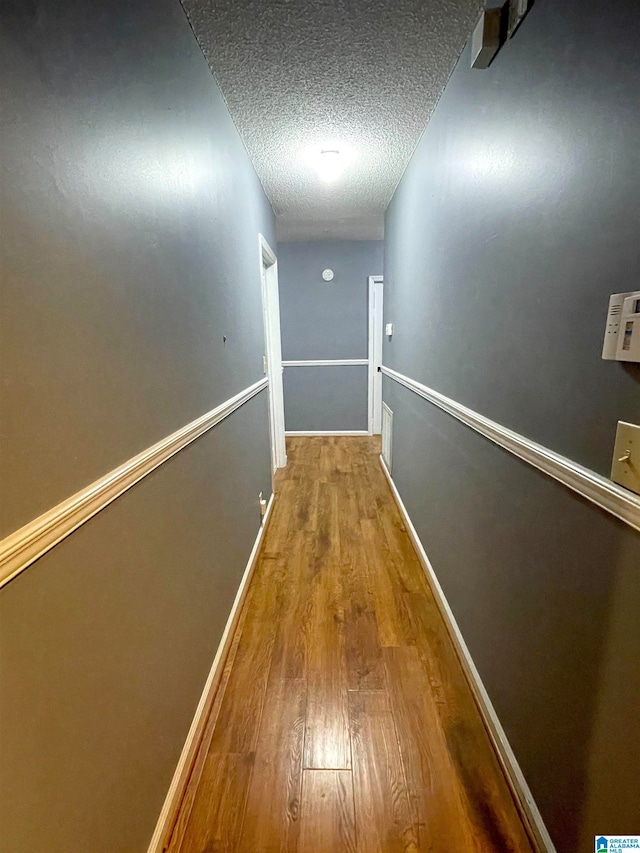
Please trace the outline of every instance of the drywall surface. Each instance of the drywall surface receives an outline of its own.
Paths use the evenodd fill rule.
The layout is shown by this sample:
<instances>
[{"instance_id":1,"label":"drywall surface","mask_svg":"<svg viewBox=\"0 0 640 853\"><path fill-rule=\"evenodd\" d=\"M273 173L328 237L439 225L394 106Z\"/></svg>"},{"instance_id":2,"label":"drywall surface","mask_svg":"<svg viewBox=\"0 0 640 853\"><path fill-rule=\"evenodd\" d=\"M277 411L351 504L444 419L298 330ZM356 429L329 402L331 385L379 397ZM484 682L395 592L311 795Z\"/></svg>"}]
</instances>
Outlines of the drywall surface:
<instances>
[{"instance_id":1,"label":"drywall surface","mask_svg":"<svg viewBox=\"0 0 640 853\"><path fill-rule=\"evenodd\" d=\"M607 475L617 419L639 422L639 368L600 360L609 293L637 288L639 279L640 181L638 75L638 20L621 0L603 7L592 0L568 0L561 4L536 2L524 24L487 71L471 71L465 50L387 212L385 231L385 321L394 323L394 339L385 342L384 363L540 443ZM640 789L636 770L640 749L636 716L640 674L638 626L628 615L640 605L637 577L640 554L638 535L391 381L384 380L384 398L394 412L393 473L559 851L591 850L594 834L635 833L640 822Z\"/></svg>"},{"instance_id":2,"label":"drywall surface","mask_svg":"<svg viewBox=\"0 0 640 853\"><path fill-rule=\"evenodd\" d=\"M109 0L97 9L80 1L20 3L9 0L0 9L1 68L0 253L0 536L9 533L142 450L226 400L262 376L263 339L257 241L259 230L274 244L273 215L220 94L177 0Z\"/></svg>"},{"instance_id":3,"label":"drywall surface","mask_svg":"<svg viewBox=\"0 0 640 853\"><path fill-rule=\"evenodd\" d=\"M333 366L329 367L286 367L284 375L285 417L287 430L313 431L318 430L340 431L363 430L368 429L368 379L367 366Z\"/></svg>"},{"instance_id":4,"label":"drywall surface","mask_svg":"<svg viewBox=\"0 0 640 853\"><path fill-rule=\"evenodd\" d=\"M257 232L274 244L274 217L178 0L108 0L98 6L77 1L8 2L0 6L0 455L0 537L7 534L261 378L264 349ZM257 492L271 492L267 394L262 392L91 520L0 591L0 849L5 853L98 853L146 850L259 526Z\"/></svg>"},{"instance_id":5,"label":"drywall surface","mask_svg":"<svg viewBox=\"0 0 640 853\"><path fill-rule=\"evenodd\" d=\"M366 359L368 354L368 276L382 274L383 258L383 244L379 241L319 241L304 243L280 243L278 251L279 282L283 360ZM285 367L285 419L287 430L345 429L367 429L367 368L331 366L326 368ZM335 275L330 283L323 280L322 272L330 268Z\"/></svg>"},{"instance_id":6,"label":"drywall surface","mask_svg":"<svg viewBox=\"0 0 640 853\"><path fill-rule=\"evenodd\" d=\"M608 3L605 16L596 0L566 0L561 4L539 3L487 71L470 70L468 52L464 52L389 209L387 219L388 319L395 322L394 340L384 351L388 364L493 419L608 476L617 420L640 419L640 367L600 360L609 294L640 288L640 205L640 147L634 144L640 124L636 82L640 69L634 26L625 0Z\"/></svg>"},{"instance_id":7,"label":"drywall surface","mask_svg":"<svg viewBox=\"0 0 640 853\"><path fill-rule=\"evenodd\" d=\"M2 853L143 853L147 849L260 523L256 490L268 491L270 481L266 391L261 393L100 513L3 589L0 595L0 816Z\"/></svg>"}]
</instances>

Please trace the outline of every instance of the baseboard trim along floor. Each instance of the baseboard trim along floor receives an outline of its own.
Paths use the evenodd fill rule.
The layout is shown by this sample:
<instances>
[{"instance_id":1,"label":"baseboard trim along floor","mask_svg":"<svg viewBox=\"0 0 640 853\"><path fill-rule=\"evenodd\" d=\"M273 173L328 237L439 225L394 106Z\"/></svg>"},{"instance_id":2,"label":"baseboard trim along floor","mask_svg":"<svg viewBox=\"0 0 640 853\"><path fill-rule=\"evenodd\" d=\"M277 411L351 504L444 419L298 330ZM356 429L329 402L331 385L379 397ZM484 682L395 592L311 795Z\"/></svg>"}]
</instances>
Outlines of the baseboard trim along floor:
<instances>
[{"instance_id":1,"label":"baseboard trim along floor","mask_svg":"<svg viewBox=\"0 0 640 853\"><path fill-rule=\"evenodd\" d=\"M524 776L472 658L446 597L389 470L381 455L380 462L418 557L424 569L435 598L450 635L496 753L532 841L539 853L558 853L550 836Z\"/></svg>"},{"instance_id":2,"label":"baseboard trim along floor","mask_svg":"<svg viewBox=\"0 0 640 853\"><path fill-rule=\"evenodd\" d=\"M253 546L210 671L200 699L149 846L147 853L163 853L167 848L200 744L206 723L222 676L235 631L240 618L272 510L275 496L272 494Z\"/></svg>"}]
</instances>

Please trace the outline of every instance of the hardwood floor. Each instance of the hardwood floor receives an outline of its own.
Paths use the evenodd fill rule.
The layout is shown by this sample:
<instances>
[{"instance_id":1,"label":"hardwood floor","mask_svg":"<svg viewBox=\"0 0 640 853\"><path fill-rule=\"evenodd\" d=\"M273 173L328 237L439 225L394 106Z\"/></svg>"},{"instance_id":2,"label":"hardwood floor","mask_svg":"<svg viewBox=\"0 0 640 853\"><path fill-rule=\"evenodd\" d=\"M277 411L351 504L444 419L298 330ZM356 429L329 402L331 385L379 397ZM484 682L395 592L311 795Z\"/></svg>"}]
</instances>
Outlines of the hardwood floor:
<instances>
[{"instance_id":1,"label":"hardwood floor","mask_svg":"<svg viewBox=\"0 0 640 853\"><path fill-rule=\"evenodd\" d=\"M494 753L435 602L380 467L377 440L363 437L296 437L288 440L289 465L279 479L278 496L243 614L169 848L172 853L440 853L530 853L532 847Z\"/></svg>"}]
</instances>

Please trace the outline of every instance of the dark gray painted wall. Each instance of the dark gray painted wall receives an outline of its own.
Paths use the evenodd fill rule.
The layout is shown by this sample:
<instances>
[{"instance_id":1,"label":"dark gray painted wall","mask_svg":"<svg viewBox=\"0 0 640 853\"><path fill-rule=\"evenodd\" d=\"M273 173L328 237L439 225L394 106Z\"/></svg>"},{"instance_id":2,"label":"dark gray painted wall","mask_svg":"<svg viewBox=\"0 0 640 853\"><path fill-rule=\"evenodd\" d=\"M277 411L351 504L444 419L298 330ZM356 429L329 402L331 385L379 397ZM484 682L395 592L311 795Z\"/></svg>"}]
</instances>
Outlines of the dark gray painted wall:
<instances>
[{"instance_id":1,"label":"dark gray painted wall","mask_svg":"<svg viewBox=\"0 0 640 853\"><path fill-rule=\"evenodd\" d=\"M488 71L471 71L465 51L387 212L385 252L385 321L394 323L394 339L385 342L384 363L601 473L608 474L617 419L639 422L639 367L600 361L600 355L609 293L637 287L640 280L640 160L636 141L640 124L638 37L640 18L621 0L602 6L590 0L566 0L562 3L539 2ZM631 615L639 607L640 536L394 383L384 380L384 398L394 411L393 476L429 553L466 640L560 852L591 850L594 833L633 833L640 822L638 696L640 692L640 635Z\"/></svg>"},{"instance_id":2,"label":"dark gray painted wall","mask_svg":"<svg viewBox=\"0 0 640 853\"><path fill-rule=\"evenodd\" d=\"M639 818L637 768L640 750L637 720L637 698L640 693L640 628L631 613L637 612L640 590L640 543L636 533L407 390L385 379L383 397L394 413L393 476L440 581L508 737L560 853L589 853L595 834L611 831L633 833Z\"/></svg>"},{"instance_id":3,"label":"dark gray painted wall","mask_svg":"<svg viewBox=\"0 0 640 853\"><path fill-rule=\"evenodd\" d=\"M262 392L222 423L159 468L5 587L0 595L0 670L1 676L0 849L4 853L145 853L156 823L259 526L257 489L269 490L269 455L266 392Z\"/></svg>"},{"instance_id":4,"label":"dark gray painted wall","mask_svg":"<svg viewBox=\"0 0 640 853\"><path fill-rule=\"evenodd\" d=\"M383 259L383 243L379 241L318 241L299 243L280 243L278 249L279 284L281 308L281 325L283 360L316 359L367 358L367 299L368 275L382 275ZM323 282L322 271L327 268L333 269L335 276L332 282Z\"/></svg>"},{"instance_id":5,"label":"dark gray painted wall","mask_svg":"<svg viewBox=\"0 0 640 853\"><path fill-rule=\"evenodd\" d=\"M232 396L262 375L263 330L256 266L258 230L274 245L273 215L178 0L109 0L98 7L75 0L20 3L8 0L0 10L1 215L0 414L0 535L10 532L127 459Z\"/></svg>"},{"instance_id":6,"label":"dark gray painted wall","mask_svg":"<svg viewBox=\"0 0 640 853\"><path fill-rule=\"evenodd\" d=\"M382 274L384 244L380 241L319 241L279 244L278 258L283 360L302 360L367 358L368 336L368 276ZM285 368L285 416L287 430L302 430L367 429L367 370L351 367L333 367L323 369ZM322 271L327 268L333 269L335 276L332 282L323 282Z\"/></svg>"},{"instance_id":7,"label":"dark gray painted wall","mask_svg":"<svg viewBox=\"0 0 640 853\"><path fill-rule=\"evenodd\" d=\"M623 0L607 4L605 16L596 0L565 0L555 3L542 0L486 73L470 69L468 51L463 55L389 209L387 221L388 320L395 321L394 340L386 350L386 359L402 365L406 373L489 417L603 474L609 474L616 421L640 419L640 368L600 360L609 294L640 287L640 204L640 147L634 143L640 129L638 96L640 19Z\"/></svg>"},{"instance_id":8,"label":"dark gray painted wall","mask_svg":"<svg viewBox=\"0 0 640 853\"><path fill-rule=\"evenodd\" d=\"M284 374L284 388L286 428L293 431L322 430L336 431L343 430L366 430L368 426L368 370L366 366L286 367Z\"/></svg>"},{"instance_id":9,"label":"dark gray painted wall","mask_svg":"<svg viewBox=\"0 0 640 853\"><path fill-rule=\"evenodd\" d=\"M0 8L0 194L0 536L6 534L262 377L263 340L257 237L259 230L274 244L273 214L177 0L109 0L99 6L73 1L10 2ZM145 479L0 591L0 849L9 853L132 853L146 850L258 529L257 494L270 491L267 400L264 392Z\"/></svg>"}]
</instances>

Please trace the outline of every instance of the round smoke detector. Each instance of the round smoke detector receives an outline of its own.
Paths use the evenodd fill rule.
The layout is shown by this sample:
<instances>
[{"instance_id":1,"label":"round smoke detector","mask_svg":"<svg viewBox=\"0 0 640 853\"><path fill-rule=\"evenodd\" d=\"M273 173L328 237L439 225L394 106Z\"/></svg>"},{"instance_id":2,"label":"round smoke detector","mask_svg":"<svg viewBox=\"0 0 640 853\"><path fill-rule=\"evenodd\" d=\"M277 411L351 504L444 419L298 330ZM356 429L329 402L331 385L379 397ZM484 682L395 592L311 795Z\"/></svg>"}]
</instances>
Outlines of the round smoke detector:
<instances>
[{"instance_id":1,"label":"round smoke detector","mask_svg":"<svg viewBox=\"0 0 640 853\"><path fill-rule=\"evenodd\" d=\"M334 272L330 269L326 269L322 272L322 276L323 280L328 282L333 280L334 276Z\"/></svg>"}]
</instances>

